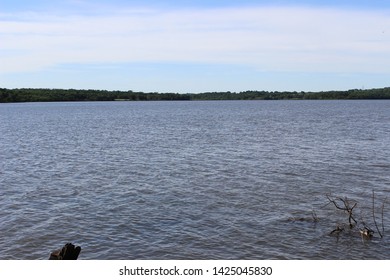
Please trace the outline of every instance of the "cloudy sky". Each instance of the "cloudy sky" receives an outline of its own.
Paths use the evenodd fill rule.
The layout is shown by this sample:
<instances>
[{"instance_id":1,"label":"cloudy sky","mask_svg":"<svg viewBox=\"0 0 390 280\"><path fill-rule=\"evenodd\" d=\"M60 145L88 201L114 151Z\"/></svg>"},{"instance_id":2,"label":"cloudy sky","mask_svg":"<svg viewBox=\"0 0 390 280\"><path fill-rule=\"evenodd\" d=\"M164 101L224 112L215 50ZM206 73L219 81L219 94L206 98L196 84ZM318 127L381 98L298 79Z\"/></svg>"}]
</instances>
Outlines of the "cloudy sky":
<instances>
[{"instance_id":1,"label":"cloudy sky","mask_svg":"<svg viewBox=\"0 0 390 280\"><path fill-rule=\"evenodd\" d=\"M368 0L298 1L226 0L188 0L184 1L130 0L0 0L0 88L63 88L152 91L167 92L242 91L246 90L295 91L370 88L390 86L390 1Z\"/></svg>"}]
</instances>

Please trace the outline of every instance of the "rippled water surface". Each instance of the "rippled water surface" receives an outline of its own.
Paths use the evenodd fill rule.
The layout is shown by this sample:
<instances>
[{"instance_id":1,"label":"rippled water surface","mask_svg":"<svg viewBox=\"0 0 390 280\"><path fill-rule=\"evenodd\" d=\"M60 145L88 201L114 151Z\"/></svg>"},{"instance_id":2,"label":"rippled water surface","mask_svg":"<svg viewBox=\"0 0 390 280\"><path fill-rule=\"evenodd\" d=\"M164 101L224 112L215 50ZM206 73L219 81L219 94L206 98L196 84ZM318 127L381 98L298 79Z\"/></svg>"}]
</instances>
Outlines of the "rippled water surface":
<instances>
[{"instance_id":1,"label":"rippled water surface","mask_svg":"<svg viewBox=\"0 0 390 280\"><path fill-rule=\"evenodd\" d=\"M384 239L375 234L373 240L364 240L353 231L334 236L329 234L335 227L348 221L348 216L327 202L326 193L358 201L355 216L376 230L372 217L372 193L374 189L377 221L381 225L381 204L390 193L390 101L220 101L194 102L121 102L0 104L0 259L47 259L50 252L68 242L82 246L81 259L390 259L390 203L384 206ZM319 221L313 222L313 210Z\"/></svg>"}]
</instances>

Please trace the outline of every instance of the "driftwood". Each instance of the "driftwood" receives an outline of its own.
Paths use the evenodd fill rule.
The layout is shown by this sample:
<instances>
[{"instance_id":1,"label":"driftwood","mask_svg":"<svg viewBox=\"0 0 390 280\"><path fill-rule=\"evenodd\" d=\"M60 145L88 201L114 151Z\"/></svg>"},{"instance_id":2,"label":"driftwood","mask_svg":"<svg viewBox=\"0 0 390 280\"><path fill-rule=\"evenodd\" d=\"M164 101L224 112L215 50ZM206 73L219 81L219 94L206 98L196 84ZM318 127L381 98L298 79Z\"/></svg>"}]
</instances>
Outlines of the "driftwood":
<instances>
[{"instance_id":1,"label":"driftwood","mask_svg":"<svg viewBox=\"0 0 390 280\"><path fill-rule=\"evenodd\" d=\"M81 248L80 246L76 246L71 243L68 243L60 249L53 251L50 255L49 260L77 260L81 250Z\"/></svg>"},{"instance_id":2,"label":"driftwood","mask_svg":"<svg viewBox=\"0 0 390 280\"><path fill-rule=\"evenodd\" d=\"M375 194L373 189L372 194L372 214L374 223L377 230L381 238L383 238L384 232L384 226L383 221L384 217L384 206L385 202L384 201L381 208L381 212L382 228L382 232L379 228L376 220L375 209Z\"/></svg>"},{"instance_id":3,"label":"driftwood","mask_svg":"<svg viewBox=\"0 0 390 280\"><path fill-rule=\"evenodd\" d=\"M353 211L357 204L356 201L351 207L351 201L346 198L342 198L338 197L334 198L329 195L327 195L327 197L330 203L332 203L337 209L342 210L348 213L349 228L350 226L351 230L357 223L357 222L353 215ZM341 201L343 204L343 206L340 206L337 202L337 201Z\"/></svg>"},{"instance_id":4,"label":"driftwood","mask_svg":"<svg viewBox=\"0 0 390 280\"><path fill-rule=\"evenodd\" d=\"M364 220L362 216L360 220L356 218L354 210L358 203L347 198L339 197L328 194L326 196L329 202L328 204L332 204L338 209L343 211L348 214L348 225L349 229L351 230L358 227L360 225L358 232L359 232L363 239L371 239L374 235L375 232ZM375 202L375 194L372 190L372 214L373 222L380 237L383 238L384 234L384 208L386 200L382 203L381 208L381 229L377 222ZM344 227L348 226L345 223L344 225L338 225L337 228L330 232L331 236L332 235L338 234L344 231Z\"/></svg>"}]
</instances>

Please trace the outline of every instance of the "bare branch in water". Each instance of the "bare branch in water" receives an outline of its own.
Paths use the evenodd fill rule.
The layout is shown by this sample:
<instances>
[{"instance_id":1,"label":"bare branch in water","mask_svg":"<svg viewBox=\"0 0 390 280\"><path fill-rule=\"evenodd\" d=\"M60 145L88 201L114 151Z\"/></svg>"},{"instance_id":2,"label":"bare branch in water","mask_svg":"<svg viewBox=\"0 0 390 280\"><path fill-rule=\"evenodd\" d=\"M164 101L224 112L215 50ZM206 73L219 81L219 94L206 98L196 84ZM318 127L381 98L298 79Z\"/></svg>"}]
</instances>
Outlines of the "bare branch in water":
<instances>
[{"instance_id":1,"label":"bare branch in water","mask_svg":"<svg viewBox=\"0 0 390 280\"><path fill-rule=\"evenodd\" d=\"M357 205L356 201L352 207L351 208L349 200L346 198L337 197L335 198L331 198L330 195L326 195L328 199L337 209L342 210L347 212L349 216L348 221L349 219L349 224L350 228L353 228L357 223L356 219L353 216L353 210L356 206ZM336 199L341 201L342 202L344 206L339 206L341 205L337 204ZM354 223L351 222L353 221Z\"/></svg>"},{"instance_id":2,"label":"bare branch in water","mask_svg":"<svg viewBox=\"0 0 390 280\"><path fill-rule=\"evenodd\" d=\"M384 230L383 215L384 217L384 206L385 202L383 202L381 209L381 219L382 231L380 231L378 225L376 221L375 210L375 194L373 189L372 194L372 214L375 226L381 238L383 238Z\"/></svg>"}]
</instances>

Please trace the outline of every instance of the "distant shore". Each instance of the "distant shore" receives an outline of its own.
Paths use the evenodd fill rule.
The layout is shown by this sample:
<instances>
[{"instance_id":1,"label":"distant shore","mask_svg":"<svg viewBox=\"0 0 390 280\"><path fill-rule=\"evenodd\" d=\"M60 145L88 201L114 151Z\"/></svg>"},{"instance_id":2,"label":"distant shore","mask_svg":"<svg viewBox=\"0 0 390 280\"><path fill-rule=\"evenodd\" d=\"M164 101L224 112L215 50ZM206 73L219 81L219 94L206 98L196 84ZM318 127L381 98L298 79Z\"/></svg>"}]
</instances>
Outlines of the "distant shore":
<instances>
[{"instance_id":1,"label":"distant shore","mask_svg":"<svg viewBox=\"0 0 390 280\"><path fill-rule=\"evenodd\" d=\"M365 89L354 89L343 91L301 92L291 91L260 91L254 90L238 92L216 92L192 93L186 93L182 94L176 93L140 92L130 91L85 90L69 89L34 89L30 88L14 89L8 89L0 88L0 103L25 102L50 102L73 101L152 101L175 100L312 100L353 99L390 99L390 86L385 88Z\"/></svg>"}]
</instances>

